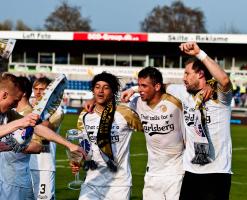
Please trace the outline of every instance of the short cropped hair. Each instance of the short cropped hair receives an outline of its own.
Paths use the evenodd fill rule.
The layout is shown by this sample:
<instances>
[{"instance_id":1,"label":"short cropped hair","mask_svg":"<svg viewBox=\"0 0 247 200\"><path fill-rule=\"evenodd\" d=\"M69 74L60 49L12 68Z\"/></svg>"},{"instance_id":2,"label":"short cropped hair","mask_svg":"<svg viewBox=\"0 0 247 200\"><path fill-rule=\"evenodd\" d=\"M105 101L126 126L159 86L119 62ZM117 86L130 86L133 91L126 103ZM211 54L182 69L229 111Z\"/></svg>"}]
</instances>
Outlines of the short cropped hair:
<instances>
[{"instance_id":1,"label":"short cropped hair","mask_svg":"<svg viewBox=\"0 0 247 200\"><path fill-rule=\"evenodd\" d=\"M185 62L185 66L191 63L193 63L192 68L197 74L201 69L204 73L205 79L208 80L212 79L212 75L211 74L202 62L196 58L192 57L194 58L190 58Z\"/></svg>"},{"instance_id":2,"label":"short cropped hair","mask_svg":"<svg viewBox=\"0 0 247 200\"><path fill-rule=\"evenodd\" d=\"M163 78L161 73L158 69L154 67L149 66L144 68L138 73L138 78L148 78L148 76L151 80L153 84L154 85L158 83L160 83L162 86L163 82Z\"/></svg>"},{"instance_id":3,"label":"short cropped hair","mask_svg":"<svg viewBox=\"0 0 247 200\"><path fill-rule=\"evenodd\" d=\"M42 84L48 86L51 82L52 81L48 78L46 77L42 77L37 79L36 79L33 84L33 88L40 84Z\"/></svg>"},{"instance_id":4,"label":"short cropped hair","mask_svg":"<svg viewBox=\"0 0 247 200\"><path fill-rule=\"evenodd\" d=\"M22 92L24 92L20 85L19 79L15 75L8 73L1 73L0 76L0 89L6 88L7 89L10 91L12 91L16 88Z\"/></svg>"},{"instance_id":5,"label":"short cropped hair","mask_svg":"<svg viewBox=\"0 0 247 200\"><path fill-rule=\"evenodd\" d=\"M23 92L24 92L26 98L29 99L32 93L32 85L30 80L26 77L18 77L20 83L20 87L21 87Z\"/></svg>"},{"instance_id":6,"label":"short cropped hair","mask_svg":"<svg viewBox=\"0 0 247 200\"><path fill-rule=\"evenodd\" d=\"M114 95L118 95L117 94L119 91L120 87L120 83L118 78L114 75L110 73L108 73L104 71L104 72L101 73L94 76L94 78L92 80L92 90L91 88L92 92L97 82L102 81L107 82L112 91Z\"/></svg>"},{"instance_id":7,"label":"short cropped hair","mask_svg":"<svg viewBox=\"0 0 247 200\"><path fill-rule=\"evenodd\" d=\"M160 92L165 93L166 91L165 92L165 87L163 83L163 78L162 74L158 69L154 67L149 66L144 68L138 73L138 78L147 78L149 77L153 84L153 86L157 84L160 84L161 85Z\"/></svg>"}]
</instances>

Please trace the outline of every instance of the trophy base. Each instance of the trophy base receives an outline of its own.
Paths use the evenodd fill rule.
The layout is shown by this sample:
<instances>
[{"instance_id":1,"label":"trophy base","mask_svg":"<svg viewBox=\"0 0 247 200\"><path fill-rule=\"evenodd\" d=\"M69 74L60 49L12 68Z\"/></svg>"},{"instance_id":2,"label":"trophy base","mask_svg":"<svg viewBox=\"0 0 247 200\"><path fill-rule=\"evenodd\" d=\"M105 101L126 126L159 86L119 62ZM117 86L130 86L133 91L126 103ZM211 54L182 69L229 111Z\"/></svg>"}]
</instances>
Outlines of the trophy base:
<instances>
[{"instance_id":1,"label":"trophy base","mask_svg":"<svg viewBox=\"0 0 247 200\"><path fill-rule=\"evenodd\" d=\"M72 190L80 190L81 188L81 186L83 182L84 181L78 180L74 181L73 181L69 183L68 184L68 188Z\"/></svg>"}]
</instances>

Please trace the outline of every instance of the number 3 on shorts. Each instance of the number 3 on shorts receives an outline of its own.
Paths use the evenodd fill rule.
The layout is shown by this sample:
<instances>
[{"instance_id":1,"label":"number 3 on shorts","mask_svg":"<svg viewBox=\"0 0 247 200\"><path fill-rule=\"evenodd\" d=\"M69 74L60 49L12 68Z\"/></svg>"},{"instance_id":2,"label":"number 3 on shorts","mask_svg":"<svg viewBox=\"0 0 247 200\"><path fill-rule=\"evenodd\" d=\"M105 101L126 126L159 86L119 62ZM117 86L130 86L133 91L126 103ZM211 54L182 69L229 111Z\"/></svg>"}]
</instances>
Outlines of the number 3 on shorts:
<instances>
[{"instance_id":1,"label":"number 3 on shorts","mask_svg":"<svg viewBox=\"0 0 247 200\"><path fill-rule=\"evenodd\" d=\"M41 184L40 187L40 194L44 194L45 192L45 190L46 184Z\"/></svg>"}]
</instances>

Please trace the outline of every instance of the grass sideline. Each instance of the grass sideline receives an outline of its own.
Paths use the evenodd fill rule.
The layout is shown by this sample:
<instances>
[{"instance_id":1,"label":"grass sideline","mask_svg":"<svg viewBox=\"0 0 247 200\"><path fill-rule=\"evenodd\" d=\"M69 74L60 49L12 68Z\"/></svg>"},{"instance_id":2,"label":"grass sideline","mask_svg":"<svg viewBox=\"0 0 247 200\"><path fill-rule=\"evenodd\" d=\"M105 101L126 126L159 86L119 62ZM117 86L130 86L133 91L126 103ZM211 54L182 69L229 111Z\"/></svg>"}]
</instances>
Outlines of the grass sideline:
<instances>
[{"instance_id":1,"label":"grass sideline","mask_svg":"<svg viewBox=\"0 0 247 200\"><path fill-rule=\"evenodd\" d=\"M240 126L232 125L233 154L233 162L232 167L234 173L232 177L232 184L231 191L230 200L246 200L247 186L247 145L247 126ZM139 133L135 133L132 137L131 146L131 161L133 181L132 193L131 200L142 200L143 177L144 179L145 168L147 159L146 152L145 139L143 134ZM57 161L56 184L56 200L77 200L79 195L79 191L72 191L67 188L67 183L75 178L73 176L71 173L64 148L58 145L57 152ZM71 128L75 128L78 116L76 115L66 115L63 122L61 129L62 136L65 132L65 131ZM83 176L83 172L81 172L81 176Z\"/></svg>"}]
</instances>

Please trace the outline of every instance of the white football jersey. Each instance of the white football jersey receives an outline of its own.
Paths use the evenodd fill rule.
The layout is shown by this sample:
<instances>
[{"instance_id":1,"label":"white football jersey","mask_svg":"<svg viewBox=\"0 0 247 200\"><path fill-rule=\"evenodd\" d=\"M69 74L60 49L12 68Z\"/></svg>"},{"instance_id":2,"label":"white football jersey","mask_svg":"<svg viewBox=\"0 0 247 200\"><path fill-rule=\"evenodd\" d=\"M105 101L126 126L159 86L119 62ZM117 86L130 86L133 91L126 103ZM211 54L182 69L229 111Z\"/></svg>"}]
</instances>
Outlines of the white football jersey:
<instances>
[{"instance_id":1,"label":"white football jersey","mask_svg":"<svg viewBox=\"0 0 247 200\"><path fill-rule=\"evenodd\" d=\"M41 170L56 171L56 143L47 141L47 147L45 151L40 153L41 154L33 154L31 155L30 164L30 169L33 170ZM59 130L61 122L63 118L63 112L61 107L58 107L58 108L54 114L49 118L49 122L51 125L52 130L56 132L57 133L59 133Z\"/></svg>"},{"instance_id":2,"label":"white football jersey","mask_svg":"<svg viewBox=\"0 0 247 200\"><path fill-rule=\"evenodd\" d=\"M194 96L188 93L184 85L172 85L168 85L167 92L175 96L182 101L183 109L183 115L186 133L186 147L183 160L184 169L189 172L201 174L208 173L231 173L232 147L230 132L230 128L231 108L230 106L232 97L232 91L230 90L227 92L221 92L219 88L217 91L217 99L215 100L210 99L205 103L206 111L206 124L208 129L209 135L209 143L211 163L201 166L197 164L192 164L191 161L195 156L194 147L194 142L196 142L197 133L196 133L194 128L195 116L195 106L196 104Z\"/></svg>"},{"instance_id":3,"label":"white football jersey","mask_svg":"<svg viewBox=\"0 0 247 200\"><path fill-rule=\"evenodd\" d=\"M141 97L136 97L131 101L130 106L132 108L137 112L142 122L146 139L146 144L148 153L147 172L148 176L158 176L174 174L183 174L184 172L182 168L182 156L184 148L183 136L182 109L181 102L174 97L168 94L163 94L161 100L158 104L153 107L148 106L146 102L141 100Z\"/></svg>"},{"instance_id":4,"label":"white football jersey","mask_svg":"<svg viewBox=\"0 0 247 200\"><path fill-rule=\"evenodd\" d=\"M100 121L101 117L97 112L91 113L82 112L79 117L78 122L78 129L82 130L83 134L87 134L92 146L92 159L98 164L98 168L94 170L88 170L85 181L86 184L97 186L132 186L132 177L130 168L130 164L129 151L131 135L134 130L142 130L142 126L137 114L129 108L122 105L118 105L114 115L114 119L112 124L111 135L112 148L114 159L118 164L118 168L117 172L111 172L107 166L101 155L100 150L97 144L97 135Z\"/></svg>"}]
</instances>

